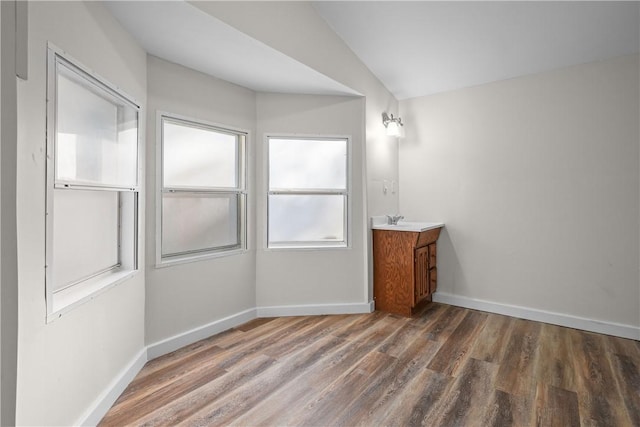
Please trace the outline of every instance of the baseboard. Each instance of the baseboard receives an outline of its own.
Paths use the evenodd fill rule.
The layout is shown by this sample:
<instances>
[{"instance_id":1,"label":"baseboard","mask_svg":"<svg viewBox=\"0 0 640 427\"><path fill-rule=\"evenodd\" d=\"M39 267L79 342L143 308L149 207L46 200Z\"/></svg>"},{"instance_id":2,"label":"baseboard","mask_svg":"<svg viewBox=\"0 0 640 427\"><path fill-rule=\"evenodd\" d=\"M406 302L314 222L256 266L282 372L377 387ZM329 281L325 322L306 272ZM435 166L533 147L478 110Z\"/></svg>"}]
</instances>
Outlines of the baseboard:
<instances>
[{"instance_id":1,"label":"baseboard","mask_svg":"<svg viewBox=\"0 0 640 427\"><path fill-rule=\"evenodd\" d=\"M269 317L330 314L346 314L369 313L374 310L374 302L364 303L328 304L282 306L261 307L249 309L215 321L208 324L174 336L147 346L147 358L151 360L203 339L245 323L258 317Z\"/></svg>"},{"instance_id":2,"label":"baseboard","mask_svg":"<svg viewBox=\"0 0 640 427\"><path fill-rule=\"evenodd\" d=\"M366 303L350 303L328 304L295 305L279 306L269 306L257 307L257 317L280 317L293 316L316 315L339 314L354 314L371 313L374 309L374 301Z\"/></svg>"},{"instance_id":3,"label":"baseboard","mask_svg":"<svg viewBox=\"0 0 640 427\"><path fill-rule=\"evenodd\" d=\"M500 303L454 295L446 293L436 292L433 296L433 301L462 307L500 314L562 326L577 329L636 340L640 340L640 327L610 322L606 322L559 313Z\"/></svg>"},{"instance_id":4,"label":"baseboard","mask_svg":"<svg viewBox=\"0 0 640 427\"><path fill-rule=\"evenodd\" d=\"M140 371L148 360L147 355L147 349L145 346L133 359L109 385L94 402L91 406L79 420L75 425L82 426L96 426L112 406L121 394Z\"/></svg>"},{"instance_id":5,"label":"baseboard","mask_svg":"<svg viewBox=\"0 0 640 427\"><path fill-rule=\"evenodd\" d=\"M356 314L369 313L374 310L374 301L366 303L326 304L278 306L268 306L249 309L221 319L150 345L140 351L85 413L75 425L90 426L97 425L120 395L139 372L147 361L169 353L180 348L242 324L259 317L275 317L336 314ZM640 340L640 327L596 320L524 307L459 296L440 292L433 294L433 301L441 303L505 315L625 338Z\"/></svg>"},{"instance_id":6,"label":"baseboard","mask_svg":"<svg viewBox=\"0 0 640 427\"><path fill-rule=\"evenodd\" d=\"M148 359L151 360L203 339L240 325L256 318L256 309L252 308L215 321L208 324L185 332L147 346L147 351Z\"/></svg>"},{"instance_id":7,"label":"baseboard","mask_svg":"<svg viewBox=\"0 0 640 427\"><path fill-rule=\"evenodd\" d=\"M309 315L370 313L374 308L374 302L365 303L305 305L262 307L249 309L174 336L147 346L125 367L121 373L106 389L75 425L88 426L94 426L98 424L120 395L148 361L169 353L180 348L242 324L259 317L267 317Z\"/></svg>"}]
</instances>

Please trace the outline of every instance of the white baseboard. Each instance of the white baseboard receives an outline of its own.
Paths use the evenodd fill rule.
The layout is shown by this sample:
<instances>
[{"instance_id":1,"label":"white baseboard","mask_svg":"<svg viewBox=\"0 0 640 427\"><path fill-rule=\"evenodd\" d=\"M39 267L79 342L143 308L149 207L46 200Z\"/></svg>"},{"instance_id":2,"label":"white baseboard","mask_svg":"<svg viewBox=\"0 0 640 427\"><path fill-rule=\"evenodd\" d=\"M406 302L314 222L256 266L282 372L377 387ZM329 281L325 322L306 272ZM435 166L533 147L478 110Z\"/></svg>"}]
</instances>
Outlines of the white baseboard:
<instances>
[{"instance_id":1,"label":"white baseboard","mask_svg":"<svg viewBox=\"0 0 640 427\"><path fill-rule=\"evenodd\" d=\"M90 426L97 425L120 395L148 361L169 353L183 347L245 323L258 317L267 317L309 315L370 313L374 308L374 302L365 303L307 305L263 307L249 309L221 319L152 344L143 349L121 373L105 390L75 425Z\"/></svg>"},{"instance_id":2,"label":"white baseboard","mask_svg":"<svg viewBox=\"0 0 640 427\"><path fill-rule=\"evenodd\" d=\"M353 303L331 304L294 305L280 306L271 306L257 307L257 317L280 317L293 316L316 315L339 314L354 314L371 313L374 309L374 301L366 303Z\"/></svg>"},{"instance_id":3,"label":"white baseboard","mask_svg":"<svg viewBox=\"0 0 640 427\"><path fill-rule=\"evenodd\" d=\"M275 317L336 314L356 314L369 313L374 310L374 300L366 303L327 304L258 307L246 310L147 346L124 368L119 376L110 384L76 425L89 426L96 426L120 395L142 368L147 361L169 353L180 348L242 324L259 317ZM605 322L558 313L476 299L439 292L433 294L433 301L441 303L526 319L625 338L640 340L640 327L609 322Z\"/></svg>"},{"instance_id":4,"label":"white baseboard","mask_svg":"<svg viewBox=\"0 0 640 427\"><path fill-rule=\"evenodd\" d=\"M593 332L616 336L629 339L640 340L640 327L579 317L565 314L499 303L439 292L436 292L433 296L433 301L436 302L510 316L577 329Z\"/></svg>"},{"instance_id":5,"label":"white baseboard","mask_svg":"<svg viewBox=\"0 0 640 427\"><path fill-rule=\"evenodd\" d=\"M147 349L145 346L133 359L109 385L94 402L91 406L79 420L75 425L82 426L96 426L112 406L121 394L140 371L147 361Z\"/></svg>"},{"instance_id":6,"label":"white baseboard","mask_svg":"<svg viewBox=\"0 0 640 427\"><path fill-rule=\"evenodd\" d=\"M185 332L152 344L148 345L147 350L148 359L151 360L186 346L224 331L240 325L256 318L256 309L252 308L215 321L208 324Z\"/></svg>"}]
</instances>

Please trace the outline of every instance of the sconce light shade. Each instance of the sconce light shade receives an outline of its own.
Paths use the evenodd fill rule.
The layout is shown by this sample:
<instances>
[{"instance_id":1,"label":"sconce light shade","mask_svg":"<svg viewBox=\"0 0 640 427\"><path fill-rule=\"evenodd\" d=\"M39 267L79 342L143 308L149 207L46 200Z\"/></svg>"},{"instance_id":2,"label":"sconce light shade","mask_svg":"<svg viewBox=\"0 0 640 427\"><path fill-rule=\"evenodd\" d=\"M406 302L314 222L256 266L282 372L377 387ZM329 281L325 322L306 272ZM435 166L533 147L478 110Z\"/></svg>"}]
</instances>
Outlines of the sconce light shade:
<instances>
[{"instance_id":1,"label":"sconce light shade","mask_svg":"<svg viewBox=\"0 0 640 427\"><path fill-rule=\"evenodd\" d=\"M388 116L386 112L382 114L383 124L386 128L386 132L388 136L399 137L401 136L402 132L401 126L404 126L400 117L395 118L392 113Z\"/></svg>"},{"instance_id":2,"label":"sconce light shade","mask_svg":"<svg viewBox=\"0 0 640 427\"><path fill-rule=\"evenodd\" d=\"M401 135L401 130L399 125L395 122L391 122L387 125L386 132L388 136L400 137Z\"/></svg>"}]
</instances>

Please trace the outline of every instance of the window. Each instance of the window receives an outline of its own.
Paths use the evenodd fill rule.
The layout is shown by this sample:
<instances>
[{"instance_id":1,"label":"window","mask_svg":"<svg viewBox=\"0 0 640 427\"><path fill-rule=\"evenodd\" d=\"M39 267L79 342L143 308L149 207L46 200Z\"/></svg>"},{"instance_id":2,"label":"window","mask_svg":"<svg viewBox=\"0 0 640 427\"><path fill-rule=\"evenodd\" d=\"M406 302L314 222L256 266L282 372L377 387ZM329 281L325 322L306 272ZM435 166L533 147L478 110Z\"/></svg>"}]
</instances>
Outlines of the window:
<instances>
[{"instance_id":1,"label":"window","mask_svg":"<svg viewBox=\"0 0 640 427\"><path fill-rule=\"evenodd\" d=\"M77 303L87 299L96 292L125 279L137 270L138 178L138 106L113 87L88 72L50 46L48 64L47 153L46 280L47 316L49 320L58 316Z\"/></svg>"},{"instance_id":2,"label":"window","mask_svg":"<svg viewBox=\"0 0 640 427\"><path fill-rule=\"evenodd\" d=\"M235 253L246 248L246 218L245 161L245 148L247 133L226 129L192 120L160 113L159 117L160 153L159 165L161 186L159 197L158 222L160 239L159 264L188 260L192 260L224 254Z\"/></svg>"},{"instance_id":3,"label":"window","mask_svg":"<svg viewBox=\"0 0 640 427\"><path fill-rule=\"evenodd\" d=\"M344 247L348 246L349 188L349 138L342 138L267 137L268 148L267 243L268 248L289 247L307 248L330 247Z\"/></svg>"}]
</instances>

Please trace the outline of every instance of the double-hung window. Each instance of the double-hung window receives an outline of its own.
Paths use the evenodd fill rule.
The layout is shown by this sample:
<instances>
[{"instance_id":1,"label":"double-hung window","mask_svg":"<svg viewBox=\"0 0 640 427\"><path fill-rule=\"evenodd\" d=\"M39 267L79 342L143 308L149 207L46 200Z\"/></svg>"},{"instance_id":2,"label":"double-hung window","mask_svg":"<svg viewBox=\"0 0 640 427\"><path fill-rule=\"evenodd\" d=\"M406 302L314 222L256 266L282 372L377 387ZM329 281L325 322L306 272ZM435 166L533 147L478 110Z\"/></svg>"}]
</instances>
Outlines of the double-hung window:
<instances>
[{"instance_id":1,"label":"double-hung window","mask_svg":"<svg viewBox=\"0 0 640 427\"><path fill-rule=\"evenodd\" d=\"M193 260L241 251L246 248L246 223L245 148L247 133L239 131L227 129L194 120L159 113L160 155L159 159L161 188L159 193L158 220L160 240L158 259L160 265L176 261Z\"/></svg>"},{"instance_id":2,"label":"double-hung window","mask_svg":"<svg viewBox=\"0 0 640 427\"><path fill-rule=\"evenodd\" d=\"M267 204L267 247L272 248L303 248L344 247L348 246L349 201L350 188L349 183L349 138L341 137L275 137L269 136L267 140L268 185Z\"/></svg>"},{"instance_id":3,"label":"double-hung window","mask_svg":"<svg viewBox=\"0 0 640 427\"><path fill-rule=\"evenodd\" d=\"M48 52L47 162L46 235L46 287L47 317L50 321L77 303L90 298L95 293L130 276L137 269L138 209L138 106L124 94L90 73L51 46Z\"/></svg>"}]
</instances>

